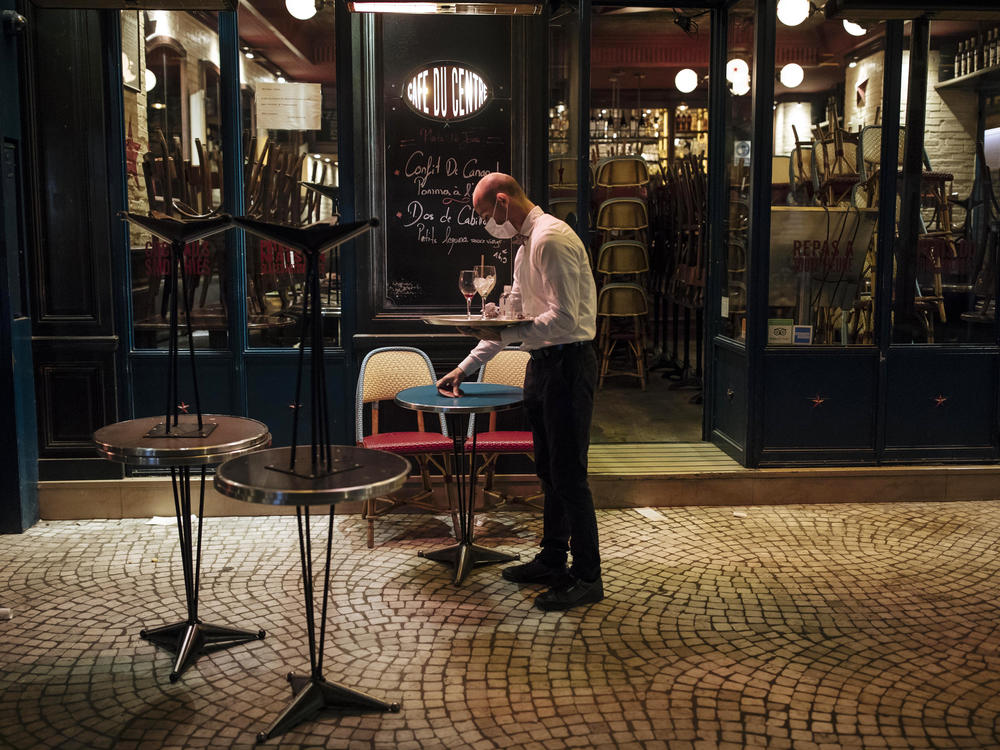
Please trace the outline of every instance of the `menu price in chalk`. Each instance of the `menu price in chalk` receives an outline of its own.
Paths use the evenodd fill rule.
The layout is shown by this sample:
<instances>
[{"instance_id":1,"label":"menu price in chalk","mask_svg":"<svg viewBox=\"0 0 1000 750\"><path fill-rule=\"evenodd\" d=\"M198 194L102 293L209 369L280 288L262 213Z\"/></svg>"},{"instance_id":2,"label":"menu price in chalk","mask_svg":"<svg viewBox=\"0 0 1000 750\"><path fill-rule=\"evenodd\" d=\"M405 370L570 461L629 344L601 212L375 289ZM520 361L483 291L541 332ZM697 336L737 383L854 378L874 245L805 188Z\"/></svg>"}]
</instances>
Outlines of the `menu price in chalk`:
<instances>
[{"instance_id":1,"label":"menu price in chalk","mask_svg":"<svg viewBox=\"0 0 1000 750\"><path fill-rule=\"evenodd\" d=\"M509 263L510 241L493 238L485 231L484 222L472 209L473 190L481 177L495 171L509 172L510 155L509 124L505 107L495 100L473 117L460 122L439 123L420 117L398 99L387 108L386 140L387 144L386 179L386 295L391 304L405 306L460 306L462 301L455 284L459 270L478 264L481 258L500 267Z\"/></svg>"}]
</instances>

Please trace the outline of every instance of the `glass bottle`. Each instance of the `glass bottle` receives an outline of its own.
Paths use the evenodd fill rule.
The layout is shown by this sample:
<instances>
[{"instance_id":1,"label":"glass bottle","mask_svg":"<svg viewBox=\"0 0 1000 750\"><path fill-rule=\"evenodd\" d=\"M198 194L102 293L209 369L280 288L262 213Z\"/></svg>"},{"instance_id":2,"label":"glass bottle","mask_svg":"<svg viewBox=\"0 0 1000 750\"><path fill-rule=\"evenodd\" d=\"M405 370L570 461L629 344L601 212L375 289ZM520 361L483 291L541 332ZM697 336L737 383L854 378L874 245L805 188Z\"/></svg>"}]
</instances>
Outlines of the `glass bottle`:
<instances>
[{"instance_id":1,"label":"glass bottle","mask_svg":"<svg viewBox=\"0 0 1000 750\"><path fill-rule=\"evenodd\" d=\"M509 302L512 285L504 285L502 294L500 295L498 304L501 318L505 319L509 317L508 312Z\"/></svg>"},{"instance_id":2,"label":"glass bottle","mask_svg":"<svg viewBox=\"0 0 1000 750\"><path fill-rule=\"evenodd\" d=\"M963 75L962 67L964 50L964 43L959 41L956 53L954 57L954 70L953 74L956 78Z\"/></svg>"}]
</instances>

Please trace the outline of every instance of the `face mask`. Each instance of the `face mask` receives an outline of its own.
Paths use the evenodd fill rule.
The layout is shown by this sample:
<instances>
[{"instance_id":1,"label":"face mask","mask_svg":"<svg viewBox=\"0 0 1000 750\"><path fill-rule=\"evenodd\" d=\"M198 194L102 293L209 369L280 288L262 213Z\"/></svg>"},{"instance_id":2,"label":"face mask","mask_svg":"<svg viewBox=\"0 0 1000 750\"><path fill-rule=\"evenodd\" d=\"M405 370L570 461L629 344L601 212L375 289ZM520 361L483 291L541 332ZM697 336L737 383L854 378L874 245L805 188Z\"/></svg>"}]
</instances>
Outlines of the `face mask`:
<instances>
[{"instance_id":1,"label":"face mask","mask_svg":"<svg viewBox=\"0 0 1000 750\"><path fill-rule=\"evenodd\" d=\"M503 224L497 224L494 215L486 222L485 228L488 233L494 237L500 239L508 239L512 238L517 234L517 230L509 220L509 204L506 208L506 215ZM493 214L495 215L496 205L495 203Z\"/></svg>"}]
</instances>

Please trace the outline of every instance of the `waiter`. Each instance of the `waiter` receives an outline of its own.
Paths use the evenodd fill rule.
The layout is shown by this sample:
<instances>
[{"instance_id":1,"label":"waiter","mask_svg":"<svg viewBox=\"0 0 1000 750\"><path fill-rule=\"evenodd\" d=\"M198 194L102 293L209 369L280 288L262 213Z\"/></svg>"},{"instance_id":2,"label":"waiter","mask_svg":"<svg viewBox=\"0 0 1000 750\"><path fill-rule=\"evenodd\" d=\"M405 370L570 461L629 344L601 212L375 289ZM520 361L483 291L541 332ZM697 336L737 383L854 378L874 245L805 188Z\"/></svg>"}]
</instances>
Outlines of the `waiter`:
<instances>
[{"instance_id":1,"label":"waiter","mask_svg":"<svg viewBox=\"0 0 1000 750\"><path fill-rule=\"evenodd\" d=\"M473 193L473 207L493 237L518 241L511 295L520 299L524 313L532 319L524 324L503 328L463 328L481 340L460 365L436 382L440 389L458 397L460 383L507 345L518 341L531 355L524 380L524 404L532 428L536 469L544 494L544 521L540 552L530 562L505 568L501 576L515 583L548 585L549 589L536 597L535 606L543 610L564 610L604 599L596 517L587 475L589 439L598 364L592 343L596 332L596 289L586 249L576 233L565 223L533 204L513 176L492 172L479 181ZM570 551L573 563L566 567Z\"/></svg>"}]
</instances>

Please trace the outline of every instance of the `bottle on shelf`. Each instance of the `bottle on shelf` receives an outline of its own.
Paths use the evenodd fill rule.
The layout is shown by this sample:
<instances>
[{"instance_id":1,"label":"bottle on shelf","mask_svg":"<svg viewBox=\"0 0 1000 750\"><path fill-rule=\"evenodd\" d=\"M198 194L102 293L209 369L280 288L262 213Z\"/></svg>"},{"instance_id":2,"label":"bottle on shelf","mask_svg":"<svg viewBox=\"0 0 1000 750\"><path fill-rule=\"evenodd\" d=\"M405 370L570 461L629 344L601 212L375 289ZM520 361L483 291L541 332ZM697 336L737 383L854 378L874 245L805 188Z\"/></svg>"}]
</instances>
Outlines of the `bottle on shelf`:
<instances>
[{"instance_id":1,"label":"bottle on shelf","mask_svg":"<svg viewBox=\"0 0 1000 750\"><path fill-rule=\"evenodd\" d=\"M954 65L953 76L957 78L964 75L962 67L963 67L964 42L959 42L954 57Z\"/></svg>"}]
</instances>

